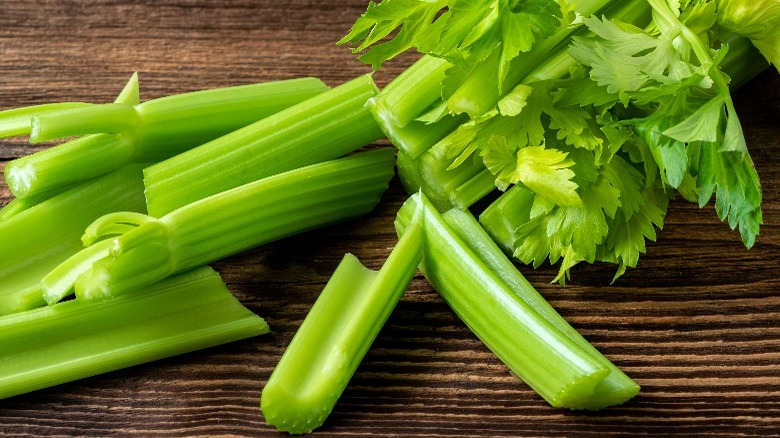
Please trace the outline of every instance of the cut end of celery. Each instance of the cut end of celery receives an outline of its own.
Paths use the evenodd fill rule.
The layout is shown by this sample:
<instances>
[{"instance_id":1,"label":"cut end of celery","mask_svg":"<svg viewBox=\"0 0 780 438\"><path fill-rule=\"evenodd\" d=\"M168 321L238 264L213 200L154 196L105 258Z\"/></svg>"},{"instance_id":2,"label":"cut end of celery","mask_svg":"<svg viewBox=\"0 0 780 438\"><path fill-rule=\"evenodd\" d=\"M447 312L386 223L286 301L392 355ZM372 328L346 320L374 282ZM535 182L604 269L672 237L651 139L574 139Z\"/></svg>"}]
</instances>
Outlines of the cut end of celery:
<instances>
[{"instance_id":1,"label":"cut end of celery","mask_svg":"<svg viewBox=\"0 0 780 438\"><path fill-rule=\"evenodd\" d=\"M92 268L78 277L75 283L75 292L78 300L92 302L99 302L108 300L112 298L110 283L111 277L107 269L97 261Z\"/></svg>"},{"instance_id":2,"label":"cut end of celery","mask_svg":"<svg viewBox=\"0 0 780 438\"><path fill-rule=\"evenodd\" d=\"M266 386L261 396L261 410L267 424L274 426L279 430L293 434L301 434L311 432L322 425L330 413L335 400L331 403L324 403L320 405L316 403L300 403L294 393L280 394L281 388ZM273 391L274 396L265 396ZM292 408L296 415L290 415Z\"/></svg>"},{"instance_id":3,"label":"cut end of celery","mask_svg":"<svg viewBox=\"0 0 780 438\"><path fill-rule=\"evenodd\" d=\"M5 170L5 178L12 193L19 198L24 197L29 194L32 186L37 178L36 173L31 163L30 163L25 160L16 160L9 163Z\"/></svg>"},{"instance_id":4,"label":"cut end of celery","mask_svg":"<svg viewBox=\"0 0 780 438\"><path fill-rule=\"evenodd\" d=\"M37 116L33 116L31 119L31 128L29 138L29 143L34 144L39 143L46 140L41 139L41 133L42 131L40 118Z\"/></svg>"},{"instance_id":5,"label":"cut end of celery","mask_svg":"<svg viewBox=\"0 0 780 438\"><path fill-rule=\"evenodd\" d=\"M0 295L0 316L13 314L41 307L45 304L42 297L41 290L34 286L22 290Z\"/></svg>"}]
</instances>

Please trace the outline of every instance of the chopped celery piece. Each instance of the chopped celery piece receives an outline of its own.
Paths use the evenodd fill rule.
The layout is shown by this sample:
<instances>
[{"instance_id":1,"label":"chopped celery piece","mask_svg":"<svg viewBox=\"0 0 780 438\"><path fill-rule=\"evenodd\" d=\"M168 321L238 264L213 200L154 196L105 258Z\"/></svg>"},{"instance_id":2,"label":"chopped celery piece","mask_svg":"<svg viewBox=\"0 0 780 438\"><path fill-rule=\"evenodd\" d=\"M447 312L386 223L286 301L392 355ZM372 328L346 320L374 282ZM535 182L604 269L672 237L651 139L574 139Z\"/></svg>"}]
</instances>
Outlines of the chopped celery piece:
<instances>
[{"instance_id":1,"label":"chopped celery piece","mask_svg":"<svg viewBox=\"0 0 780 438\"><path fill-rule=\"evenodd\" d=\"M382 134L366 105L367 100L376 95L376 87L370 75L365 75L213 141L150 167L144 171L149 215L159 217L187 204L231 188L284 171L338 157L381 138Z\"/></svg>"},{"instance_id":2,"label":"chopped celery piece","mask_svg":"<svg viewBox=\"0 0 780 438\"><path fill-rule=\"evenodd\" d=\"M267 423L289 433L307 433L323 424L374 340L411 281L422 256L422 228L419 220L415 218L379 272L364 267L357 258L350 254L345 255L287 348L264 388L261 397L261 408Z\"/></svg>"},{"instance_id":3,"label":"chopped celery piece","mask_svg":"<svg viewBox=\"0 0 780 438\"><path fill-rule=\"evenodd\" d=\"M111 133L127 133L136 129L140 121L138 114L132 105L117 103L94 105L44 113L33 116L30 137L30 142L35 143L84 134Z\"/></svg>"},{"instance_id":4,"label":"chopped celery piece","mask_svg":"<svg viewBox=\"0 0 780 438\"><path fill-rule=\"evenodd\" d=\"M102 215L119 210L141 212L145 211L142 178L142 164L126 166L116 171L73 187L35 206L18 213L0 223L0 261L0 315L23 310L44 304L39 290L37 300L31 300L31 288L37 288L44 275L84 247L80 238L87 226Z\"/></svg>"},{"instance_id":5,"label":"chopped celery piece","mask_svg":"<svg viewBox=\"0 0 780 438\"><path fill-rule=\"evenodd\" d=\"M19 136L26 135L30 135L32 125L31 122L33 116L52 111L57 111L88 106L91 104L79 102L63 102L57 103L43 104L11 109L0 112L0 138Z\"/></svg>"},{"instance_id":6,"label":"chopped celery piece","mask_svg":"<svg viewBox=\"0 0 780 438\"><path fill-rule=\"evenodd\" d=\"M87 377L147 362L262 334L269 332L266 322L242 306L227 289L217 273L205 267L198 270L179 275L103 303L88 303L74 300L49 307L31 310L0 318L0 343L3 353L0 357L0 399Z\"/></svg>"},{"instance_id":7,"label":"chopped celery piece","mask_svg":"<svg viewBox=\"0 0 780 438\"><path fill-rule=\"evenodd\" d=\"M95 132L121 132L88 135L13 161L6 166L5 175L11 191L18 197L27 197L103 174L130 162L157 162L214 139L325 91L329 88L317 78L301 78L289 80L192 92L152 100L136 105L137 93L130 92L128 86L120 95L129 101L103 105L94 105L41 114L38 118L37 135L41 138L49 138L67 134L87 134ZM47 127L53 127L55 134Z\"/></svg>"},{"instance_id":8,"label":"chopped celery piece","mask_svg":"<svg viewBox=\"0 0 780 438\"><path fill-rule=\"evenodd\" d=\"M362 215L373 209L386 189L393 174L393 152L389 147L297 169L252 182L187 205L158 219L143 215L123 213L110 214L99 219L87 229L84 237L86 245L111 236L109 256L90 264L95 255L89 247L66 262L46 277L48 299L53 302L69 293L75 279L76 296L83 299L102 299L155 282L172 274L188 270L271 241L311 229Z\"/></svg>"},{"instance_id":9,"label":"chopped celery piece","mask_svg":"<svg viewBox=\"0 0 780 438\"><path fill-rule=\"evenodd\" d=\"M523 276L494 242L471 213L453 208L442 215L449 227L479 258L490 269L514 292L537 313L609 370L609 374L595 387L592 396L585 403L587 409L597 409L623 403L638 393L640 387L599 352L559 315L556 311Z\"/></svg>"},{"instance_id":10,"label":"chopped celery piece","mask_svg":"<svg viewBox=\"0 0 780 438\"><path fill-rule=\"evenodd\" d=\"M424 226L423 260L420 269L438 292L473 332L516 374L553 406L577 409L596 409L606 405L597 389L611 373L607 362L592 349L585 349L561 330L552 322L542 315L519 294L533 302L526 290L515 291L516 280L506 281L506 273L496 272L496 262L484 262L479 256L489 252L479 249L477 253L458 236L459 225L452 227L422 194L418 193L412 196L400 209L396 221L397 232L402 236L419 209L423 208ZM630 384L623 398L633 395L638 387ZM487 240L475 237L471 245L486 244ZM537 301L534 306L541 308Z\"/></svg>"}]
</instances>

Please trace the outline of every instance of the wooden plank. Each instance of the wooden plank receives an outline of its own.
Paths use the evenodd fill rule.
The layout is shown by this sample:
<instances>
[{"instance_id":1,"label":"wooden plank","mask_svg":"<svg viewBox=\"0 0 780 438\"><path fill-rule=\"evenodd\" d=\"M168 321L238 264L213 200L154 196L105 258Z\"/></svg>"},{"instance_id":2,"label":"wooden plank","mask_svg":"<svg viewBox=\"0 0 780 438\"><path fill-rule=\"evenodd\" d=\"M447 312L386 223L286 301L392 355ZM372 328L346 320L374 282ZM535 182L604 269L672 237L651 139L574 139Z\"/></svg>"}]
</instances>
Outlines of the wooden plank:
<instances>
[{"instance_id":1,"label":"wooden plank","mask_svg":"<svg viewBox=\"0 0 780 438\"><path fill-rule=\"evenodd\" d=\"M735 99L749 146L764 187L764 226L755 248L745 251L737 234L718 222L711 207L701 210L689 204L673 203L658 242L651 244L637 267L611 286L612 266L576 267L566 288L548 284L556 268L520 269L585 336L643 386L642 393L627 405L592 414L552 409L514 376L462 325L421 276L416 279L380 335L325 426L317 433L324 436L640 436L760 436L780 431L780 304L778 272L780 257L780 129L780 76L769 70L739 90ZM204 88L314 75L334 86L369 70L345 49L333 45L365 7L365 0L330 3L312 0L268 1L167 0L161 1L98 0L93 2L4 0L0 6L0 109L61 100L111 101L132 71L139 71L143 99ZM116 435L161 436L234 434L251 436L274 435L273 429L265 425L258 407L260 392L281 353L344 253L350 251L372 268L379 268L396 240L391 218L406 196L396 180L379 208L366 218L284 240L220 262L216 266L239 299L270 322L272 334L19 396L0 402L0 432L22 436L61 435ZM31 150L21 139L0 141L0 160L9 160ZM409 54L375 75L383 85L414 58ZM0 204L8 201L7 186L0 184Z\"/></svg>"}]
</instances>

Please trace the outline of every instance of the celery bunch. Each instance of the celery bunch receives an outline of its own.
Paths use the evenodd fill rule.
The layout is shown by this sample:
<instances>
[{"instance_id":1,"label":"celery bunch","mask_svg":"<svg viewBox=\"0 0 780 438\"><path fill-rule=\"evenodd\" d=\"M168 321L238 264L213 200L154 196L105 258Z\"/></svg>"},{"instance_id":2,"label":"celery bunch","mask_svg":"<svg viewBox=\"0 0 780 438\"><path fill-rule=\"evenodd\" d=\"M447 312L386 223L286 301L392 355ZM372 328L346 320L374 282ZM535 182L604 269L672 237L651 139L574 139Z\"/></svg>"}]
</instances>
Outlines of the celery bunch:
<instances>
[{"instance_id":1,"label":"celery bunch","mask_svg":"<svg viewBox=\"0 0 780 438\"><path fill-rule=\"evenodd\" d=\"M777 2L690 0L672 4L662 1L539 0L518 2L504 0L460 1L413 1L389 0L371 4L341 43L355 43L361 59L375 67L412 46L427 55L393 81L372 102L376 120L399 149L399 172L410 191L422 189L439 208L467 208L495 190L504 192L479 219L502 248L523 263L538 266L546 260L561 263L557 281L564 282L571 267L581 262L606 261L617 265L616 279L634 265L663 224L669 200L675 192L703 207L714 195L717 216L739 231L745 246L752 247L762 222L760 184L744 140L728 87L745 81L767 65L751 46L751 41L778 67ZM385 41L397 27L400 32Z\"/></svg>"}]
</instances>

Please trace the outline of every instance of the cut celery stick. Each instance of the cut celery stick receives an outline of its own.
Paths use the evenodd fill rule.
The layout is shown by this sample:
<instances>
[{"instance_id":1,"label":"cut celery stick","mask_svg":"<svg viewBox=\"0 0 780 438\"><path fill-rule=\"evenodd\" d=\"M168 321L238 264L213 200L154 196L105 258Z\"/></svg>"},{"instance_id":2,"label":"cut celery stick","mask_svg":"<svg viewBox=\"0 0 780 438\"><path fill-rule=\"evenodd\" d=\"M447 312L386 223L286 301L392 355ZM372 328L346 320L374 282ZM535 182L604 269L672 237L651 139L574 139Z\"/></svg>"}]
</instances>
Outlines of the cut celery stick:
<instances>
[{"instance_id":1,"label":"cut celery stick","mask_svg":"<svg viewBox=\"0 0 780 438\"><path fill-rule=\"evenodd\" d=\"M639 393L639 386L599 352L559 315L555 309L544 299L517 269L469 212L456 209L452 209L442 215L450 228L479 258L494 273L529 306L572 341L609 370L609 374L595 387L592 395L579 403L587 409L597 409L623 403Z\"/></svg>"},{"instance_id":2,"label":"cut celery stick","mask_svg":"<svg viewBox=\"0 0 780 438\"><path fill-rule=\"evenodd\" d=\"M43 304L40 300L33 302L22 298L30 288L37 287L46 273L83 248L81 236L88 225L104 214L119 210L145 212L141 165L130 165L114 172L74 187L35 206L17 214L0 223L0 315L25 310L25 303L38 305Z\"/></svg>"},{"instance_id":3,"label":"cut celery stick","mask_svg":"<svg viewBox=\"0 0 780 438\"><path fill-rule=\"evenodd\" d=\"M370 75L365 75L257 122L182 154L150 167L144 171L148 211L151 216L159 217L187 204L231 188L284 171L338 157L381 138L382 134L366 105L367 101L376 94L376 87Z\"/></svg>"},{"instance_id":4,"label":"cut celery stick","mask_svg":"<svg viewBox=\"0 0 780 438\"><path fill-rule=\"evenodd\" d=\"M86 303L75 300L48 307L28 311L0 318L0 399L71 381L147 362L262 334L269 332L267 324L242 306L229 292L217 273L207 267L168 279L130 294L102 303Z\"/></svg>"},{"instance_id":5,"label":"cut celery stick","mask_svg":"<svg viewBox=\"0 0 780 438\"><path fill-rule=\"evenodd\" d=\"M75 289L78 297L84 299L102 299L155 282L172 274L185 271L274 240L317 227L352 218L369 212L379 201L393 174L393 152L389 147L301 168L259 180L187 205L159 219L136 214L116 213L97 220L85 236L85 242L92 243L103 237L111 237L124 230L130 230L111 241L110 256L90 264L91 254L76 255L46 277L49 301L66 296L73 284L72 279L77 278Z\"/></svg>"},{"instance_id":6,"label":"cut celery stick","mask_svg":"<svg viewBox=\"0 0 780 438\"><path fill-rule=\"evenodd\" d=\"M84 134L101 130L123 134L96 134L83 137L10 162L5 169L5 176L11 190L17 197L26 197L101 175L130 162L157 162L235 130L327 90L327 86L315 77L207 90L160 98L136 105L137 93L127 86L120 95L128 101L104 105L94 105L40 115L39 121L46 121L59 129L59 134ZM47 137L46 125L39 125L41 139Z\"/></svg>"},{"instance_id":7,"label":"cut celery stick","mask_svg":"<svg viewBox=\"0 0 780 438\"><path fill-rule=\"evenodd\" d=\"M611 372L608 368L564 334L515 293L508 284L470 249L422 194L412 195L399 211L396 220L397 233L402 236L419 209L423 208L424 226L424 252L420 269L443 298L466 324L508 367L553 406L589 410L595 389Z\"/></svg>"},{"instance_id":8,"label":"cut celery stick","mask_svg":"<svg viewBox=\"0 0 780 438\"><path fill-rule=\"evenodd\" d=\"M49 199L73 187L74 186L62 186L50 191L23 198L14 198L7 204L0 209L0 223L9 218L39 204L44 201Z\"/></svg>"},{"instance_id":9,"label":"cut celery stick","mask_svg":"<svg viewBox=\"0 0 780 438\"><path fill-rule=\"evenodd\" d=\"M287 348L264 388L261 397L261 408L267 423L289 433L307 433L323 424L374 340L411 281L422 256L422 228L418 217L407 229L379 272L367 269L350 253L344 257Z\"/></svg>"},{"instance_id":10,"label":"cut celery stick","mask_svg":"<svg viewBox=\"0 0 780 438\"><path fill-rule=\"evenodd\" d=\"M32 124L31 121L33 116L52 111L60 111L66 109L70 109L88 106L91 104L79 102L64 102L58 103L43 104L11 109L0 112L0 138L19 136L29 136L31 131Z\"/></svg>"},{"instance_id":11,"label":"cut celery stick","mask_svg":"<svg viewBox=\"0 0 780 438\"><path fill-rule=\"evenodd\" d=\"M32 128L30 134L30 143L37 143L62 138L86 134L109 133L117 134L130 132L136 129L140 122L140 117L133 106L120 103L113 103L109 104L93 105L43 113L32 117Z\"/></svg>"}]
</instances>

